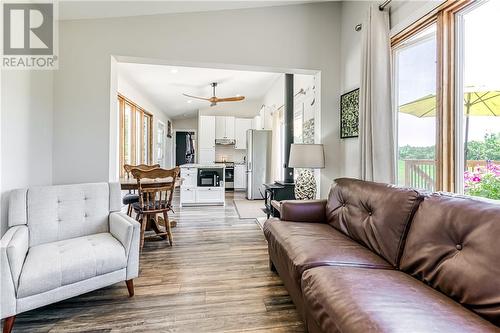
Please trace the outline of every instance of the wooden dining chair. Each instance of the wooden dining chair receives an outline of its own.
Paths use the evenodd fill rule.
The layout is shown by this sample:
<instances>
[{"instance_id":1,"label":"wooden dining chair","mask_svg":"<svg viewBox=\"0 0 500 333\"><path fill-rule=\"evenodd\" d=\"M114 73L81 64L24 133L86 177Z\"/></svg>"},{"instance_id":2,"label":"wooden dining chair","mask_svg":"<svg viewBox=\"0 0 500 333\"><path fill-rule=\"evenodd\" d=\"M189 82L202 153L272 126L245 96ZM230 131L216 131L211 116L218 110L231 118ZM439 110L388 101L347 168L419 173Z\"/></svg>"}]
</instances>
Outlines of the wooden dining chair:
<instances>
[{"instance_id":1,"label":"wooden dining chair","mask_svg":"<svg viewBox=\"0 0 500 333\"><path fill-rule=\"evenodd\" d=\"M127 211L127 215L132 216L133 209L132 206L133 204L138 202L139 198L138 194L133 192L129 190L129 193L125 194L122 199L123 204L128 206ZM144 164L135 165L125 164L124 169L128 177L130 177L132 169L137 168L143 170L149 170L153 169L160 168L159 164L150 165Z\"/></svg>"},{"instance_id":2,"label":"wooden dining chair","mask_svg":"<svg viewBox=\"0 0 500 333\"><path fill-rule=\"evenodd\" d=\"M142 250L144 243L144 235L146 230L155 230L156 236L167 237L170 245L173 246L173 238L170 221L168 217L168 212L172 210L172 202L175 188L175 184L180 172L180 167L167 170L163 169L142 170L138 168L134 168L130 171L137 181L138 189L139 201L132 206L137 215L136 220L141 223L141 235L140 246ZM162 231L160 226L156 217L158 214L162 214L165 226L165 231ZM165 179L171 178L170 182L154 183L158 179Z\"/></svg>"}]
</instances>

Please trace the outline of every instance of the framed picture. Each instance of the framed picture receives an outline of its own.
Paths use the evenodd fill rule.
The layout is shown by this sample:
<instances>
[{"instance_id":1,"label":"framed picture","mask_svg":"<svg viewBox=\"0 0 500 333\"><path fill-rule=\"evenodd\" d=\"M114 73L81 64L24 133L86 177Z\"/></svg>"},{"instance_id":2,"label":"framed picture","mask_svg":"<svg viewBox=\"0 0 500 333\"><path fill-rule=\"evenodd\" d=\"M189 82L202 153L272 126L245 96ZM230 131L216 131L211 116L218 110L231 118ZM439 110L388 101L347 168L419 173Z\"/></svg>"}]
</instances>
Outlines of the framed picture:
<instances>
[{"instance_id":1,"label":"framed picture","mask_svg":"<svg viewBox=\"0 0 500 333\"><path fill-rule=\"evenodd\" d=\"M167 136L168 138L172 138L172 124L170 120L168 120L167 123Z\"/></svg>"},{"instance_id":2,"label":"framed picture","mask_svg":"<svg viewBox=\"0 0 500 333\"><path fill-rule=\"evenodd\" d=\"M359 133L359 88L341 95L340 101L340 138L349 138L358 137Z\"/></svg>"}]
</instances>

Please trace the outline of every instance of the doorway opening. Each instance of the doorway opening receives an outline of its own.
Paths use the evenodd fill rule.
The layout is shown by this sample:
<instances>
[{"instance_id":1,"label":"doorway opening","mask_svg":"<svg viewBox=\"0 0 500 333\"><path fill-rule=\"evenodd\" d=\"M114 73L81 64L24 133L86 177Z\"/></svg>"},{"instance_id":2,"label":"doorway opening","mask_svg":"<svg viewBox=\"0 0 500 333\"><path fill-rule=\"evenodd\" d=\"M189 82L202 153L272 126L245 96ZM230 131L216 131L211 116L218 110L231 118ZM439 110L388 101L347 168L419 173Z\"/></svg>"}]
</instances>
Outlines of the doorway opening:
<instances>
[{"instance_id":1,"label":"doorway opening","mask_svg":"<svg viewBox=\"0 0 500 333\"><path fill-rule=\"evenodd\" d=\"M175 165L178 166L185 164L192 164L196 162L196 135L195 131L185 130L180 131L175 131Z\"/></svg>"}]
</instances>

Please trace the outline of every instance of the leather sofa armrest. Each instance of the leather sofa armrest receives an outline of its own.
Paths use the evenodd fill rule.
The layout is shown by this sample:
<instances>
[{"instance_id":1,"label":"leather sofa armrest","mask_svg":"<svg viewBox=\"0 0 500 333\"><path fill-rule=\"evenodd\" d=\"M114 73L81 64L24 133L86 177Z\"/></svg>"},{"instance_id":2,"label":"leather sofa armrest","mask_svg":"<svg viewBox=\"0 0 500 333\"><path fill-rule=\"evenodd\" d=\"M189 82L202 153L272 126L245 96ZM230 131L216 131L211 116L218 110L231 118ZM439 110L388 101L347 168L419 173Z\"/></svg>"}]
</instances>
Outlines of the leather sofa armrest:
<instances>
[{"instance_id":1,"label":"leather sofa armrest","mask_svg":"<svg viewBox=\"0 0 500 333\"><path fill-rule=\"evenodd\" d=\"M8 229L4 236L0 239L0 277L1 293L0 314L1 318L16 315L16 296L20 274L29 248L29 234L27 225L18 225Z\"/></svg>"},{"instance_id":2,"label":"leather sofa armrest","mask_svg":"<svg viewBox=\"0 0 500 333\"><path fill-rule=\"evenodd\" d=\"M109 215L109 228L110 232L115 238L119 240L125 249L125 252L127 256L127 280L132 279L138 276L139 262L140 225L138 222L124 213L114 212Z\"/></svg>"},{"instance_id":3,"label":"leather sofa armrest","mask_svg":"<svg viewBox=\"0 0 500 333\"><path fill-rule=\"evenodd\" d=\"M280 219L284 221L303 222L307 222L324 223L326 219L326 200L285 200L281 202Z\"/></svg>"}]
</instances>

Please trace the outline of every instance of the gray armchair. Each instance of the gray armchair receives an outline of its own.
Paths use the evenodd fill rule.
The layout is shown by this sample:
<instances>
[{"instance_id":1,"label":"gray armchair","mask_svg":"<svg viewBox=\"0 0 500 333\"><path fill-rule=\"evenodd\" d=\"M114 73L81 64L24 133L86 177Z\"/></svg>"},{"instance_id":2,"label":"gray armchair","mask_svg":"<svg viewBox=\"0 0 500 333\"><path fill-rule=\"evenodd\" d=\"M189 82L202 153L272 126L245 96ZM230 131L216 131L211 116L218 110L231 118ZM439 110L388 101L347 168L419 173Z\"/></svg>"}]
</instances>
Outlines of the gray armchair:
<instances>
[{"instance_id":1,"label":"gray armchair","mask_svg":"<svg viewBox=\"0 0 500 333\"><path fill-rule=\"evenodd\" d=\"M101 288L122 281L126 281L130 297L134 295L132 280L138 276L139 264L139 246L140 224L120 211L121 205L121 193L118 183L95 183L71 185L38 187L11 191L9 200L8 221L10 227L0 242L0 274L1 292L0 315L5 319L3 333L10 332L17 314Z\"/></svg>"}]
</instances>

